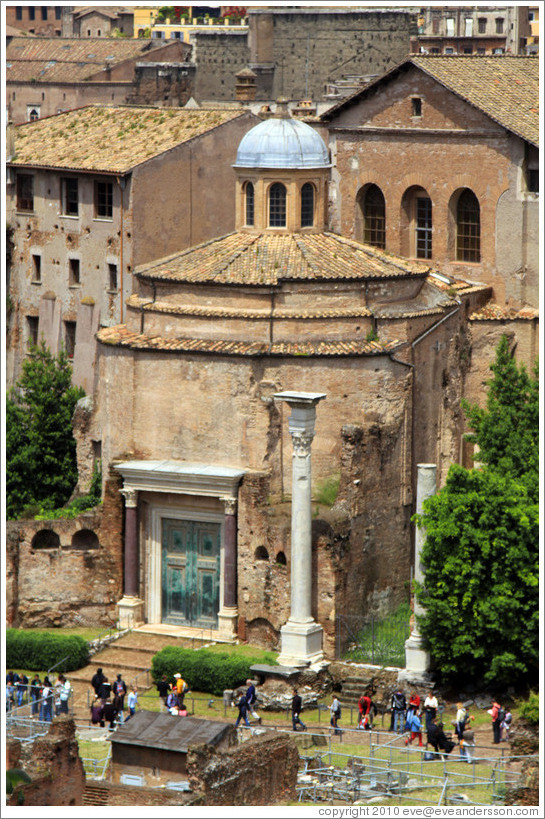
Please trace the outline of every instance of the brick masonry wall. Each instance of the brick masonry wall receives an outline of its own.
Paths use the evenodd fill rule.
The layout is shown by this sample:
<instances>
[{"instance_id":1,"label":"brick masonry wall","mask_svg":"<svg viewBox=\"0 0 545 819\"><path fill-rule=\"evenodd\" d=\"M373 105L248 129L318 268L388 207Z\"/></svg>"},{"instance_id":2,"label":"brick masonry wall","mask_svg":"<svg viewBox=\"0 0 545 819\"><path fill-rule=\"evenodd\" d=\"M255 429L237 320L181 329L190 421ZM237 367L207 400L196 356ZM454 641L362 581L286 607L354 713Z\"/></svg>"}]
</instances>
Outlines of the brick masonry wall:
<instances>
[{"instance_id":1,"label":"brick masonry wall","mask_svg":"<svg viewBox=\"0 0 545 819\"><path fill-rule=\"evenodd\" d=\"M7 801L7 805L19 805L19 792L23 795L22 807L51 805L60 806L83 806L83 793L85 785L85 774L82 762L79 755L73 719L61 717L55 720L46 736L38 738L27 749L21 749L20 761L32 780L31 784L17 786L14 792Z\"/></svg>"},{"instance_id":2,"label":"brick masonry wall","mask_svg":"<svg viewBox=\"0 0 545 819\"><path fill-rule=\"evenodd\" d=\"M6 571L7 575L6 608L8 625L15 627L56 627L109 625L117 619L116 603L122 597L122 509L119 493L120 480L116 477L106 481L103 507L72 520L36 521L7 521ZM55 548L35 549L32 545L33 538L45 530L51 530L59 537L60 545ZM98 548L81 549L72 547L72 537L82 530L93 532L98 539Z\"/></svg>"}]
</instances>

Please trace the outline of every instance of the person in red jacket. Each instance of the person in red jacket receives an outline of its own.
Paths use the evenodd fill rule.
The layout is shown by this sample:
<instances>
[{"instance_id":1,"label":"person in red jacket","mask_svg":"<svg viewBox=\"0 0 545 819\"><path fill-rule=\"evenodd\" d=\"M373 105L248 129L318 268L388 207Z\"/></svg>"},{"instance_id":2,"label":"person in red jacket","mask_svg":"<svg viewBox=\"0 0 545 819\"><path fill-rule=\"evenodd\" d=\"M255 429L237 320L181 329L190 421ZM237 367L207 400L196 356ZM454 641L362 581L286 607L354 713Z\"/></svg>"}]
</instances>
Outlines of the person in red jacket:
<instances>
[{"instance_id":1,"label":"person in red jacket","mask_svg":"<svg viewBox=\"0 0 545 819\"><path fill-rule=\"evenodd\" d=\"M494 744L499 744L500 740L501 728L501 723L503 719L503 715L501 706L499 702L495 699L492 704L491 708L488 712L491 716L492 720L493 736L493 740Z\"/></svg>"},{"instance_id":2,"label":"person in red jacket","mask_svg":"<svg viewBox=\"0 0 545 819\"><path fill-rule=\"evenodd\" d=\"M369 690L367 690L360 698L358 702L360 717L358 725L358 728L363 729L370 729L370 713L372 702Z\"/></svg>"}]
</instances>

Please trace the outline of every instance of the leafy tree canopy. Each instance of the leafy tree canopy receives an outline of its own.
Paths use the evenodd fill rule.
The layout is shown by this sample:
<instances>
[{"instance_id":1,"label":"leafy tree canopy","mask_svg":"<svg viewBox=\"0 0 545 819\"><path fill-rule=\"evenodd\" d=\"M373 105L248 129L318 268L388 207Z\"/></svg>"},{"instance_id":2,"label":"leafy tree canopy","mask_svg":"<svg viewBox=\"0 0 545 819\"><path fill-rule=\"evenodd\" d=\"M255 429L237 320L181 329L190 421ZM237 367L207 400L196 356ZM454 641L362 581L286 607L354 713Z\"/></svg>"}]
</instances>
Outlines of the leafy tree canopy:
<instances>
[{"instance_id":1,"label":"leafy tree canopy","mask_svg":"<svg viewBox=\"0 0 545 819\"><path fill-rule=\"evenodd\" d=\"M40 347L33 347L24 362L22 374L15 388L11 390L6 401L6 502L8 519L19 516L25 508L32 504L54 508L66 503L77 480L76 449L72 431L71 421L76 403L84 394L82 389L71 385L71 368L64 350L55 358L43 343Z\"/></svg>"},{"instance_id":2,"label":"leafy tree canopy","mask_svg":"<svg viewBox=\"0 0 545 819\"><path fill-rule=\"evenodd\" d=\"M538 672L538 511L538 421L539 399L537 364L533 378L509 356L507 340L504 336L498 347L485 408L466 405L473 440L479 447L478 458L482 468L468 470L455 464L450 468L444 488L425 502L423 514L415 516L417 524L425 527L426 538L421 557L425 573L425 584L416 588L417 597L426 612L418 622L442 678L453 683L471 681L505 685L536 681Z\"/></svg>"}]
</instances>

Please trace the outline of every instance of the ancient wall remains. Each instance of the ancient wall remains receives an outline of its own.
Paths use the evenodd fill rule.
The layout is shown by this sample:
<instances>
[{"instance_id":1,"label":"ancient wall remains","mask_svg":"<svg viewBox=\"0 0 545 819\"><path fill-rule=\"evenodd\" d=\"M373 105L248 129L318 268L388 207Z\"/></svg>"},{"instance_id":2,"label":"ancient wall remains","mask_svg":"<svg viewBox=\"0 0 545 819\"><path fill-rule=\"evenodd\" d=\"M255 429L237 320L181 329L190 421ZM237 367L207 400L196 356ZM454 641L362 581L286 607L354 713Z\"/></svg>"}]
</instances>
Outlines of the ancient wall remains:
<instances>
[{"instance_id":1,"label":"ancient wall remains","mask_svg":"<svg viewBox=\"0 0 545 819\"><path fill-rule=\"evenodd\" d=\"M122 597L122 509L119 497L120 479L116 476L106 481L103 507L70 520L37 521L33 520L7 521L6 573L6 600L7 624L12 627L57 627L110 625L117 620L116 602Z\"/></svg>"},{"instance_id":2,"label":"ancient wall remains","mask_svg":"<svg viewBox=\"0 0 545 819\"><path fill-rule=\"evenodd\" d=\"M195 99L199 102L206 100L224 101L236 99L236 74L248 64L249 54L246 31L221 31L212 26L210 31L196 31L191 36L191 40L194 44L192 56L196 66L196 72L194 92Z\"/></svg>"}]
</instances>

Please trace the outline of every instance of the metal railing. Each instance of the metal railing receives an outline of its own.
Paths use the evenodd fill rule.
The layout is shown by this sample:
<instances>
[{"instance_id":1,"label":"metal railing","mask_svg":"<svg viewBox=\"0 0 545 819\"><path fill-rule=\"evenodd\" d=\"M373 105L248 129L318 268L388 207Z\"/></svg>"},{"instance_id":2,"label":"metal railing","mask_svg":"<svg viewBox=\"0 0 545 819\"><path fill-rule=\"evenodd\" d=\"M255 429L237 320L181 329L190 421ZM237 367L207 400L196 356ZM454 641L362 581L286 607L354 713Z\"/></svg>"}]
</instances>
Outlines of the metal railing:
<instances>
[{"instance_id":1,"label":"metal railing","mask_svg":"<svg viewBox=\"0 0 545 819\"><path fill-rule=\"evenodd\" d=\"M108 744L106 755L103 757L96 758L86 757L80 757L82 761L85 773L87 779L104 780L108 771L109 764L112 756L112 749L111 744Z\"/></svg>"},{"instance_id":2,"label":"metal railing","mask_svg":"<svg viewBox=\"0 0 545 819\"><path fill-rule=\"evenodd\" d=\"M338 659L342 658L377 665L399 667L405 667L405 642L411 634L410 619L389 621L371 616L367 617L354 615L336 615L336 654Z\"/></svg>"}]
</instances>

